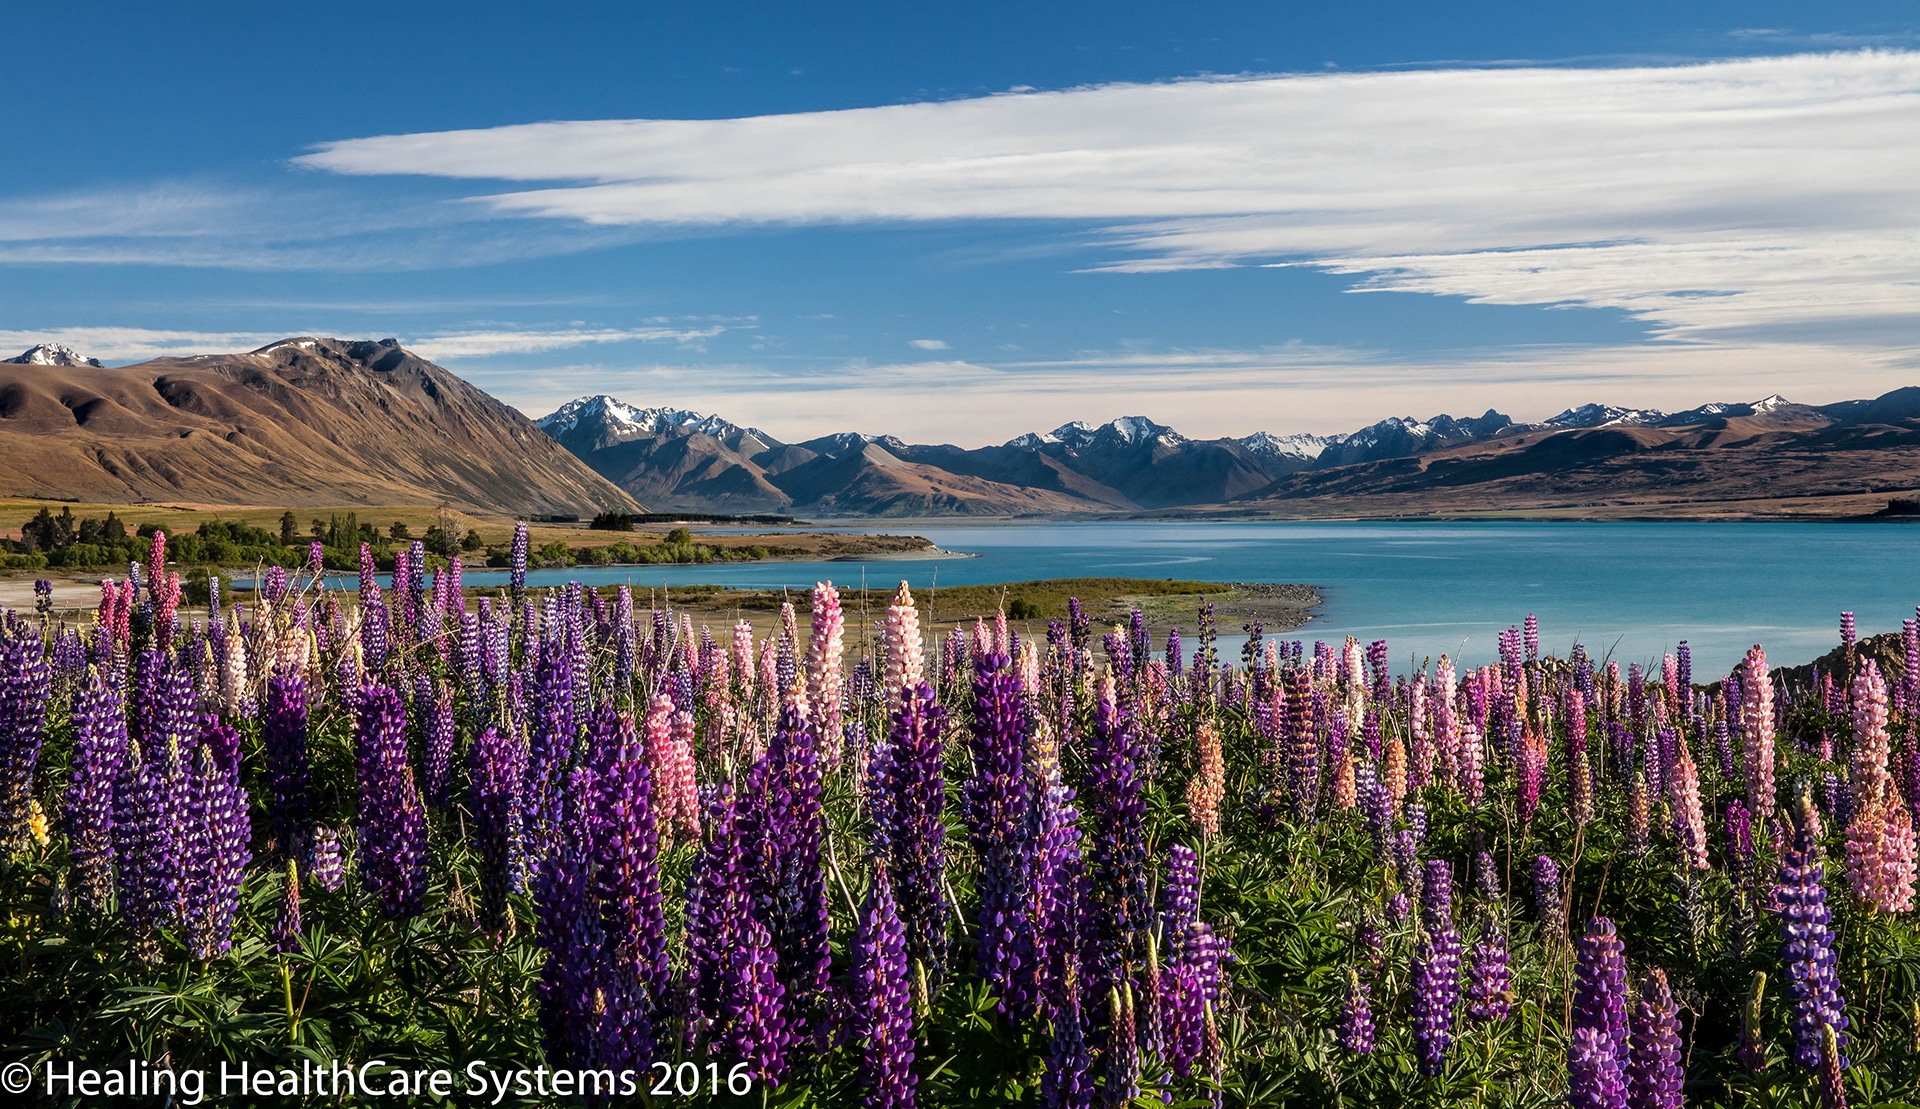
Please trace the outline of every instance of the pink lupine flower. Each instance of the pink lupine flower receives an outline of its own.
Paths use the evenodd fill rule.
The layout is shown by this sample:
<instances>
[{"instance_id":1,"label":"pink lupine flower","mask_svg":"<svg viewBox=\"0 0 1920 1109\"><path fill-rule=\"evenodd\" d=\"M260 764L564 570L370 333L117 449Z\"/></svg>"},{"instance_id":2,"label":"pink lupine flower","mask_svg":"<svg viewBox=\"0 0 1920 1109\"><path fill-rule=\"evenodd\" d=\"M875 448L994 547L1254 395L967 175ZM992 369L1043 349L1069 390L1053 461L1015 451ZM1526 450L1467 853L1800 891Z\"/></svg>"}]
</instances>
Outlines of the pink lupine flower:
<instances>
[{"instance_id":1,"label":"pink lupine flower","mask_svg":"<svg viewBox=\"0 0 1920 1109\"><path fill-rule=\"evenodd\" d=\"M1390 738L1386 747L1384 778L1393 812L1397 815L1408 790L1408 779L1407 760L1404 744L1396 733Z\"/></svg>"},{"instance_id":2,"label":"pink lupine flower","mask_svg":"<svg viewBox=\"0 0 1920 1109\"><path fill-rule=\"evenodd\" d=\"M1198 767L1186 790L1190 818L1206 837L1213 838L1219 835L1219 806L1225 793L1225 769L1221 742L1212 721L1203 721L1197 729Z\"/></svg>"},{"instance_id":3,"label":"pink lupine flower","mask_svg":"<svg viewBox=\"0 0 1920 1109\"><path fill-rule=\"evenodd\" d=\"M919 618L908 584L903 579L886 611L885 622L885 646L886 650L885 689L889 705L898 700L901 690L918 686L923 681L923 648Z\"/></svg>"},{"instance_id":4,"label":"pink lupine flower","mask_svg":"<svg viewBox=\"0 0 1920 1109\"><path fill-rule=\"evenodd\" d=\"M1460 751L1460 791L1471 805L1478 805L1484 796L1484 786L1482 772L1484 761L1484 747L1480 727L1470 719L1464 727Z\"/></svg>"},{"instance_id":5,"label":"pink lupine flower","mask_svg":"<svg viewBox=\"0 0 1920 1109\"><path fill-rule=\"evenodd\" d=\"M734 627L732 640L733 650L732 666L740 687L739 696L743 706L751 703L755 695L755 678L756 674L752 627L746 620L739 620Z\"/></svg>"},{"instance_id":6,"label":"pink lupine flower","mask_svg":"<svg viewBox=\"0 0 1920 1109\"><path fill-rule=\"evenodd\" d=\"M821 745L821 754L828 767L838 766L842 757L843 736L842 711L842 668L844 619L839 595L829 580L816 585L812 595L810 639L808 662L808 700L814 731Z\"/></svg>"},{"instance_id":7,"label":"pink lupine flower","mask_svg":"<svg viewBox=\"0 0 1920 1109\"><path fill-rule=\"evenodd\" d=\"M1851 709L1853 732L1850 785L1855 808L1859 809L1878 799L1891 779L1888 770L1890 738L1888 727L1888 691L1875 660L1868 658L1851 684Z\"/></svg>"},{"instance_id":8,"label":"pink lupine flower","mask_svg":"<svg viewBox=\"0 0 1920 1109\"><path fill-rule=\"evenodd\" d=\"M1742 724L1749 809L1763 821L1775 811L1774 751L1775 721L1773 690L1763 649L1757 643L1747 654L1742 666Z\"/></svg>"},{"instance_id":9,"label":"pink lupine flower","mask_svg":"<svg viewBox=\"0 0 1920 1109\"><path fill-rule=\"evenodd\" d=\"M1684 864L1696 870L1707 870L1710 866L1707 853L1704 817L1696 767L1688 746L1683 739L1678 745L1678 753L1668 783L1674 829Z\"/></svg>"}]
</instances>

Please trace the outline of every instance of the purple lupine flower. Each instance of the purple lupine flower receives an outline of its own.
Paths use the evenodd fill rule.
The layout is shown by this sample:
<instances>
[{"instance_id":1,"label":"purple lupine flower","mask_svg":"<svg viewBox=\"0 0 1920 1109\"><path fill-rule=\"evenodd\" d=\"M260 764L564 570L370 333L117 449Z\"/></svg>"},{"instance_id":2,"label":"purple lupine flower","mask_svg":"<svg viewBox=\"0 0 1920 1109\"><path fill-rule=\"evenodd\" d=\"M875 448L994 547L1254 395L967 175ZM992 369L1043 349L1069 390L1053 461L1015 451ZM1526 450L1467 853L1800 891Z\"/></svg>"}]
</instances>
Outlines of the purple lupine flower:
<instances>
[{"instance_id":1,"label":"purple lupine flower","mask_svg":"<svg viewBox=\"0 0 1920 1109\"><path fill-rule=\"evenodd\" d=\"M1340 1008L1339 1038L1342 1046L1353 1053L1362 1055L1371 1054L1375 1046L1375 1029L1370 1004L1370 988L1355 971L1349 970L1348 992Z\"/></svg>"},{"instance_id":2,"label":"purple lupine flower","mask_svg":"<svg viewBox=\"0 0 1920 1109\"><path fill-rule=\"evenodd\" d=\"M137 741L129 741L128 754L115 784L113 830L119 908L136 959L149 964L158 961L157 932L169 922L178 903L180 866L178 838L173 834L174 792L170 787L171 761L163 751L149 758Z\"/></svg>"},{"instance_id":3,"label":"purple lupine flower","mask_svg":"<svg viewBox=\"0 0 1920 1109\"><path fill-rule=\"evenodd\" d=\"M1533 661L1539 659L1539 633L1537 617L1532 613L1528 613L1524 622L1524 639L1525 653L1527 661Z\"/></svg>"},{"instance_id":4,"label":"purple lupine flower","mask_svg":"<svg viewBox=\"0 0 1920 1109\"><path fill-rule=\"evenodd\" d=\"M1743 885L1750 883L1753 875L1754 846L1751 815L1743 802L1736 797L1727 807L1725 826L1729 873L1739 883Z\"/></svg>"},{"instance_id":5,"label":"purple lupine flower","mask_svg":"<svg viewBox=\"0 0 1920 1109\"><path fill-rule=\"evenodd\" d=\"M1032 911L1035 922L1036 995L1050 1018L1059 1022L1070 1001L1078 1021L1077 983L1081 934L1078 925L1085 872L1073 790L1063 782L1050 742L1042 744L1036 778L1037 795L1033 809L1034 845Z\"/></svg>"},{"instance_id":6,"label":"purple lupine flower","mask_svg":"<svg viewBox=\"0 0 1920 1109\"><path fill-rule=\"evenodd\" d=\"M422 755L425 801L435 808L445 808L449 802L449 789L452 750L455 738L454 708L451 689L423 674L416 677L415 702L421 715L423 736Z\"/></svg>"},{"instance_id":7,"label":"purple lupine flower","mask_svg":"<svg viewBox=\"0 0 1920 1109\"><path fill-rule=\"evenodd\" d=\"M1087 1109L1092 1105L1096 1089L1091 1073L1092 1062L1085 1034L1084 1020L1076 991L1072 991L1064 1002L1058 1005L1052 1020L1048 1062L1042 1076L1040 1095L1041 1105L1047 1109Z\"/></svg>"},{"instance_id":8,"label":"purple lupine flower","mask_svg":"<svg viewBox=\"0 0 1920 1109\"><path fill-rule=\"evenodd\" d=\"M110 905L114 870L114 789L127 755L126 721L121 694L113 683L96 674L76 697L72 713L74 735L71 776L65 796L65 825L76 872L75 893L81 905L98 913Z\"/></svg>"},{"instance_id":9,"label":"purple lupine flower","mask_svg":"<svg viewBox=\"0 0 1920 1109\"><path fill-rule=\"evenodd\" d=\"M1311 710L1314 703L1314 694L1307 671L1294 669L1287 675L1287 698L1284 735L1288 761L1287 771L1290 804L1296 816L1304 818L1312 814L1317 804L1319 788L1319 746Z\"/></svg>"},{"instance_id":10,"label":"purple lupine flower","mask_svg":"<svg viewBox=\"0 0 1920 1109\"><path fill-rule=\"evenodd\" d=\"M39 633L21 628L0 629L0 858L25 849L32 837L30 826L35 773L44 736L52 680Z\"/></svg>"},{"instance_id":11,"label":"purple lupine flower","mask_svg":"<svg viewBox=\"0 0 1920 1109\"><path fill-rule=\"evenodd\" d=\"M1474 874L1477 890L1481 897L1488 901L1498 901L1502 896L1501 881L1496 861L1490 852L1483 849L1476 854L1474 861Z\"/></svg>"},{"instance_id":12,"label":"purple lupine flower","mask_svg":"<svg viewBox=\"0 0 1920 1109\"><path fill-rule=\"evenodd\" d=\"M1846 1047L1845 1031L1849 1023L1836 969L1831 921L1812 821L1804 818L1781 860L1775 899L1780 906L1787 992L1794 1003L1795 1061L1811 1070L1821 1065L1821 1026L1832 1026L1841 1048ZM1839 1065L1844 1068L1848 1061L1841 1055Z\"/></svg>"},{"instance_id":13,"label":"purple lupine flower","mask_svg":"<svg viewBox=\"0 0 1920 1109\"><path fill-rule=\"evenodd\" d=\"M598 794L597 777L591 767L579 766L570 771L562 794L564 806L559 816L571 834L558 837L540 863L535 899L539 923L536 939L547 952L537 989L539 1016L548 1060L558 1067L595 1068L602 1062L602 1022L609 1003L604 928L592 891L594 858L593 809Z\"/></svg>"},{"instance_id":14,"label":"purple lupine flower","mask_svg":"<svg viewBox=\"0 0 1920 1109\"><path fill-rule=\"evenodd\" d=\"M1184 669L1183 663L1182 642L1177 628L1169 628L1165 643L1164 657L1168 671L1175 679L1181 677Z\"/></svg>"},{"instance_id":15,"label":"purple lupine flower","mask_svg":"<svg viewBox=\"0 0 1920 1109\"><path fill-rule=\"evenodd\" d=\"M1197 921L1201 879L1198 857L1190 847L1176 843L1169 848L1165 879L1160 890L1160 918L1162 935L1169 937L1180 937L1185 935L1190 925Z\"/></svg>"},{"instance_id":16,"label":"purple lupine flower","mask_svg":"<svg viewBox=\"0 0 1920 1109\"><path fill-rule=\"evenodd\" d=\"M1840 615L1840 632L1842 645L1849 649L1853 648L1857 640L1855 614L1850 611L1843 611Z\"/></svg>"},{"instance_id":17,"label":"purple lupine flower","mask_svg":"<svg viewBox=\"0 0 1920 1109\"><path fill-rule=\"evenodd\" d=\"M1096 924L1097 940L1087 972L1094 998L1119 985L1144 953L1144 931L1149 924L1151 907L1147 894L1146 800L1140 720L1121 710L1109 707L1104 700L1097 705L1092 736L1087 748L1086 797L1094 828L1091 915Z\"/></svg>"},{"instance_id":18,"label":"purple lupine flower","mask_svg":"<svg viewBox=\"0 0 1920 1109\"><path fill-rule=\"evenodd\" d=\"M594 816L597 866L594 892L604 919L605 957L612 980L604 1002L601 1063L616 1069L646 1069L655 1058L656 1032L663 1024L670 980L657 856L658 839L652 797L652 784L644 745L637 741L630 718L619 716L611 706L601 706L589 729L615 732L616 750L599 779L601 798Z\"/></svg>"},{"instance_id":19,"label":"purple lupine flower","mask_svg":"<svg viewBox=\"0 0 1920 1109\"><path fill-rule=\"evenodd\" d=\"M315 827L306 866L309 876L323 889L329 892L336 892L343 886L345 879L345 865L344 854L338 833L330 827L320 825Z\"/></svg>"},{"instance_id":20,"label":"purple lupine flower","mask_svg":"<svg viewBox=\"0 0 1920 1109\"><path fill-rule=\"evenodd\" d=\"M1567 1063L1569 1082L1567 1104L1575 1109L1622 1109L1626 1104L1626 1093L1619 1059L1606 1032L1592 1027L1576 1026L1570 1032Z\"/></svg>"},{"instance_id":21,"label":"purple lupine flower","mask_svg":"<svg viewBox=\"0 0 1920 1109\"><path fill-rule=\"evenodd\" d=\"M902 690L895 708L884 759L876 761L877 791L885 794L886 824L876 832L876 846L893 882L901 919L906 930L908 959L921 965L931 982L937 982L945 967L948 942L946 927L944 818L945 792L942 740L945 716L932 687L924 682Z\"/></svg>"},{"instance_id":22,"label":"purple lupine flower","mask_svg":"<svg viewBox=\"0 0 1920 1109\"><path fill-rule=\"evenodd\" d=\"M386 685L374 684L362 689L357 707L357 761L358 803L356 823L361 881L375 897L380 912L391 920L408 917L421 912L426 887L426 836L424 806L407 759L405 707L399 695Z\"/></svg>"},{"instance_id":23,"label":"purple lupine flower","mask_svg":"<svg viewBox=\"0 0 1920 1109\"><path fill-rule=\"evenodd\" d=\"M529 754L523 808L528 853L535 861L544 856L555 836L561 803L560 789L576 734L574 685L576 677L562 636L544 637L535 665L532 716L528 730Z\"/></svg>"},{"instance_id":24,"label":"purple lupine flower","mask_svg":"<svg viewBox=\"0 0 1920 1109\"><path fill-rule=\"evenodd\" d=\"M231 948L232 934L245 867L251 861L249 799L239 780L237 758L238 734L229 723L213 723L197 746L187 795L190 800L186 811L175 817L188 825L181 880L181 909L183 937L194 958L203 961L223 955Z\"/></svg>"},{"instance_id":25,"label":"purple lupine flower","mask_svg":"<svg viewBox=\"0 0 1920 1109\"><path fill-rule=\"evenodd\" d=\"M980 975L1020 1020L1030 1013L1035 999L1023 996L1021 968L1033 959L1030 920L1025 911L1028 896L1030 855L1020 839L1028 824L1027 777L1024 765L1025 715L1019 677L1007 655L988 653L976 657L973 686L975 707L969 740L974 772L963 791L969 838L979 860L979 939L976 957Z\"/></svg>"},{"instance_id":26,"label":"purple lupine flower","mask_svg":"<svg viewBox=\"0 0 1920 1109\"><path fill-rule=\"evenodd\" d=\"M1451 918L1451 868L1445 860L1427 861L1422 895L1422 935L1415 953L1412 971L1414 999L1412 1007L1413 1033L1422 1073L1433 1077L1440 1073L1453 1038L1454 1013L1460 998L1460 942Z\"/></svg>"},{"instance_id":27,"label":"purple lupine flower","mask_svg":"<svg viewBox=\"0 0 1920 1109\"><path fill-rule=\"evenodd\" d=\"M1386 916L1389 923L1396 926L1408 919L1412 911L1412 901L1404 891L1396 891L1388 900L1386 904Z\"/></svg>"},{"instance_id":28,"label":"purple lupine flower","mask_svg":"<svg viewBox=\"0 0 1920 1109\"><path fill-rule=\"evenodd\" d=\"M522 868L521 800L526 774L526 748L512 735L489 725L476 736L468 750L470 793L475 825L473 840L479 851L480 886L479 925L484 932L497 938L504 936L509 925L508 892L519 887Z\"/></svg>"},{"instance_id":29,"label":"purple lupine flower","mask_svg":"<svg viewBox=\"0 0 1920 1109\"><path fill-rule=\"evenodd\" d=\"M1562 916L1561 874L1556 862L1549 856L1543 854L1536 857L1533 867L1534 903L1537 918L1545 925L1557 928Z\"/></svg>"},{"instance_id":30,"label":"purple lupine flower","mask_svg":"<svg viewBox=\"0 0 1920 1109\"><path fill-rule=\"evenodd\" d=\"M1677 678L1675 694L1681 699L1682 711L1685 711L1685 706L1692 701L1693 696L1691 652L1689 642L1681 639L1676 648Z\"/></svg>"},{"instance_id":31,"label":"purple lupine flower","mask_svg":"<svg viewBox=\"0 0 1920 1109\"><path fill-rule=\"evenodd\" d=\"M829 919L822 866L825 847L825 822L816 741L796 702L787 701L765 756L748 772L747 802L739 817L751 857L757 918L766 925L776 958L775 972L782 987L782 1006L797 1041L815 1015L830 979ZM930 854L920 854L916 894L924 898L929 887L937 894L945 861L936 836ZM938 768L938 732L934 732L935 781L944 787ZM935 902L935 912L944 918L945 902ZM896 843L896 859L907 859L914 852L900 852ZM925 842L903 834L908 843ZM824 1023L812 1028L824 1035Z\"/></svg>"},{"instance_id":32,"label":"purple lupine flower","mask_svg":"<svg viewBox=\"0 0 1920 1109\"><path fill-rule=\"evenodd\" d=\"M1630 1109L1682 1109L1684 1076L1676 1005L1663 970L1656 967L1648 969L1630 1021L1630 1054L1626 1070L1627 1102Z\"/></svg>"},{"instance_id":33,"label":"purple lupine flower","mask_svg":"<svg viewBox=\"0 0 1920 1109\"><path fill-rule=\"evenodd\" d=\"M262 734L267 786L267 805L274 834L284 857L304 859L310 833L307 683L299 673L277 669L269 681L266 701L262 714Z\"/></svg>"},{"instance_id":34,"label":"purple lupine flower","mask_svg":"<svg viewBox=\"0 0 1920 1109\"><path fill-rule=\"evenodd\" d=\"M913 1011L904 931L884 866L876 866L852 945L851 990L851 1031L861 1049L859 1070L863 1088L862 1105L872 1109L911 1109L915 1102Z\"/></svg>"},{"instance_id":35,"label":"purple lupine flower","mask_svg":"<svg viewBox=\"0 0 1920 1109\"><path fill-rule=\"evenodd\" d=\"M1489 913L1483 920L1480 939L1471 950L1467 978L1466 998L1469 1018L1481 1022L1498 1022L1506 1019L1510 1011L1512 997L1510 989L1511 977L1507 939L1495 915Z\"/></svg>"},{"instance_id":36,"label":"purple lupine flower","mask_svg":"<svg viewBox=\"0 0 1920 1109\"><path fill-rule=\"evenodd\" d=\"M1624 1072L1628 1042L1624 948L1610 919L1597 916L1591 919L1578 945L1569 1054L1570 1089L1568 1103L1587 1109L1625 1109Z\"/></svg>"},{"instance_id":37,"label":"purple lupine flower","mask_svg":"<svg viewBox=\"0 0 1920 1109\"><path fill-rule=\"evenodd\" d=\"M512 600L516 608L524 601L526 593L526 579L529 549L529 527L527 521L516 521L510 552L510 587Z\"/></svg>"},{"instance_id":38,"label":"purple lupine flower","mask_svg":"<svg viewBox=\"0 0 1920 1109\"><path fill-rule=\"evenodd\" d=\"M785 1075L790 1034L783 1005L783 988L775 975L771 936L754 914L746 841L739 824L731 786L723 782L709 805L705 826L708 836L695 863L686 904L688 977L694 1040L706 1046L709 1056L751 1062L759 1079L776 1083Z\"/></svg>"}]
</instances>

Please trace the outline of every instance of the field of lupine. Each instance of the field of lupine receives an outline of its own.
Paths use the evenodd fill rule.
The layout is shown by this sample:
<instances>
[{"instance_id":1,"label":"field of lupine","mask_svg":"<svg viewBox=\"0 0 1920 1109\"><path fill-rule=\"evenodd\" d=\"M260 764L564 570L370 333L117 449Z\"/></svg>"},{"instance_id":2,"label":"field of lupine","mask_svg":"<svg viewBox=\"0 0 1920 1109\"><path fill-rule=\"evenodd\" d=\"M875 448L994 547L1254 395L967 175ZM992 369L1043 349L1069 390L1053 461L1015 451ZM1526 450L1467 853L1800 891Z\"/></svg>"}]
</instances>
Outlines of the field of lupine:
<instances>
[{"instance_id":1,"label":"field of lupine","mask_svg":"<svg viewBox=\"0 0 1920 1109\"><path fill-rule=\"evenodd\" d=\"M1386 643L1303 646L1249 633L1238 659L1218 659L1209 611L1197 612L1192 642L1072 619L1022 630L1001 619L926 644L906 585L869 613L825 583L771 637L635 609L626 591L525 590L523 529L511 589L476 597L412 548L382 591L368 562L357 594L321 589L318 573L270 569L246 605L188 613L159 537L83 626L9 613L0 634L0 1035L7 1060L196 1066L386 1060L397 1073L470 1064L636 1072L651 1104L904 1105L1784 1105L1899 1104L1920 1090L1920 945L1914 922L1915 811L1920 808L1920 628L1884 667L1853 645L1808 689L1785 689L1757 646L1732 674L1698 685L1685 646L1649 666L1541 653L1532 619L1501 637L1501 663L1462 673L1443 657L1393 672Z\"/></svg>"}]
</instances>

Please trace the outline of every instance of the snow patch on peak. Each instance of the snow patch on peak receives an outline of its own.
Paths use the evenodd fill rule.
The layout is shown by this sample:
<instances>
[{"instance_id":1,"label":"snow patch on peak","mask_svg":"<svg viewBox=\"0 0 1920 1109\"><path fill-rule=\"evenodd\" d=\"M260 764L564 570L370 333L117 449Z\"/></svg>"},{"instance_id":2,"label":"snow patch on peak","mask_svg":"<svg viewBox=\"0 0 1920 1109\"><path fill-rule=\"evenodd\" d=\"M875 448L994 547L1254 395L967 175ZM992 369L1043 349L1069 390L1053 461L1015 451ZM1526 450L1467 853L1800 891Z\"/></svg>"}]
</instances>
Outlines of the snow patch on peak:
<instances>
[{"instance_id":1,"label":"snow patch on peak","mask_svg":"<svg viewBox=\"0 0 1920 1109\"><path fill-rule=\"evenodd\" d=\"M3 360L8 364L76 367L80 366L103 367L103 363L97 359L83 356L69 347L59 344L40 344L30 348L17 357Z\"/></svg>"},{"instance_id":2,"label":"snow patch on peak","mask_svg":"<svg viewBox=\"0 0 1920 1109\"><path fill-rule=\"evenodd\" d=\"M1307 433L1300 433L1282 436L1261 431L1234 441L1257 457L1313 459L1317 458L1341 437L1324 437Z\"/></svg>"}]
</instances>

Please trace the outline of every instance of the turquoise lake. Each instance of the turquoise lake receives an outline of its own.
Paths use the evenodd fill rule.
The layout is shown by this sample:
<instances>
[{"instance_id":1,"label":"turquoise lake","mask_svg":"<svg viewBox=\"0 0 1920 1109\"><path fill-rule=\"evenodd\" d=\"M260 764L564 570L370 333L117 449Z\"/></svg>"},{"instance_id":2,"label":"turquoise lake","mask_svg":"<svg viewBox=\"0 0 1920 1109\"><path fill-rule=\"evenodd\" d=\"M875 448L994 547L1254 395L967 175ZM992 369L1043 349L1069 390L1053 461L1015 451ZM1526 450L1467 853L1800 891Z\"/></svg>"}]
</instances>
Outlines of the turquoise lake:
<instances>
[{"instance_id":1,"label":"turquoise lake","mask_svg":"<svg viewBox=\"0 0 1920 1109\"><path fill-rule=\"evenodd\" d=\"M1592 654L1645 662L1689 640L1701 680L1732 668L1748 646L1760 641L1776 666L1803 663L1836 645L1839 612L1855 611L1862 636L1899 628L1920 603L1920 529L1896 524L1587 522L1448 523L1130 522L965 524L941 522L839 529L923 535L963 558L592 568L534 571L530 585L629 583L641 588L699 583L807 588L820 579L880 589L905 578L917 592L934 584L959 585L1071 576L1117 576L1302 583L1319 587L1325 599L1312 622L1288 638L1388 640L1397 670L1411 658L1449 653L1471 664L1494 659L1498 631L1537 613L1544 649L1563 654L1577 636ZM505 571L468 572L469 584L503 584Z\"/></svg>"}]
</instances>

